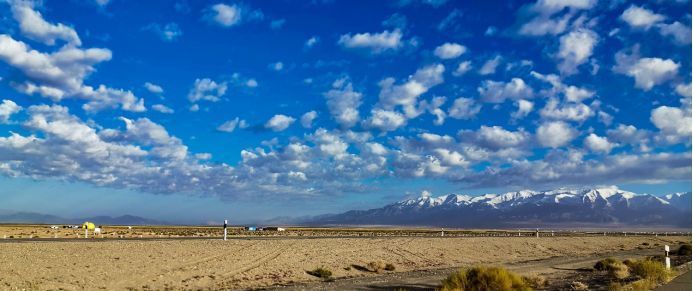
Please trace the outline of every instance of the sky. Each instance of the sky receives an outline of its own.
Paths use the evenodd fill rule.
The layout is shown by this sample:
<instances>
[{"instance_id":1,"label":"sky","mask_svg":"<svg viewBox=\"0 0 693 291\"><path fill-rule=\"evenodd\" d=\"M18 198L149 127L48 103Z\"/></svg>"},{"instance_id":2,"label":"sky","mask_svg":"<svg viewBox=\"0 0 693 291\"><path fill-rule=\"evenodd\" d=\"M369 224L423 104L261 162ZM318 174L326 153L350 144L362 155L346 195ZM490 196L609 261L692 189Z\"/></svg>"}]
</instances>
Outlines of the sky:
<instances>
[{"instance_id":1,"label":"sky","mask_svg":"<svg viewBox=\"0 0 693 291\"><path fill-rule=\"evenodd\" d=\"M691 2L671 0L649 1L546 0L512 1L395 0L391 1L204 1L49 0L43 1L0 1L0 210L37 212L68 217L130 214L177 223L252 222L282 216L301 216L373 208L424 193L476 195L530 189L617 186L625 190L659 195L691 190Z\"/></svg>"}]
</instances>

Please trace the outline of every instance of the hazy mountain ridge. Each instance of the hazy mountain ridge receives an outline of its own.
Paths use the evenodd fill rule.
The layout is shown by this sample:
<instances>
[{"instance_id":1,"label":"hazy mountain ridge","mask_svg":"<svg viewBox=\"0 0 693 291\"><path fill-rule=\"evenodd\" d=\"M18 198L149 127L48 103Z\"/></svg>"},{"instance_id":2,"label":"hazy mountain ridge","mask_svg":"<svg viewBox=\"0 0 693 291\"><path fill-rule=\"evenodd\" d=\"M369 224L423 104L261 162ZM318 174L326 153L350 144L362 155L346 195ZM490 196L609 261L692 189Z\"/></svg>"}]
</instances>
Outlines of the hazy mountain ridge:
<instances>
[{"instance_id":1,"label":"hazy mountain ridge","mask_svg":"<svg viewBox=\"0 0 693 291\"><path fill-rule=\"evenodd\" d=\"M437 197L433 197L424 192L421 197L401 201L379 208L367 210L354 210L339 214L322 216L318 219L313 219L307 223L340 224L417 225L451 227L509 227L521 225L569 225L590 224L642 226L670 226L691 228L691 192L677 193L661 196L647 194L638 194L613 187L588 189L568 189L564 188L546 191L525 190L500 194L489 194L477 196L451 194Z\"/></svg>"},{"instance_id":2,"label":"hazy mountain ridge","mask_svg":"<svg viewBox=\"0 0 693 291\"><path fill-rule=\"evenodd\" d=\"M107 216L100 216L81 218L66 218L57 216L31 212L13 211L0 211L0 223L26 223L49 224L80 224L86 221L90 221L100 225L166 225L170 223L131 215L124 215L115 217Z\"/></svg>"}]
</instances>

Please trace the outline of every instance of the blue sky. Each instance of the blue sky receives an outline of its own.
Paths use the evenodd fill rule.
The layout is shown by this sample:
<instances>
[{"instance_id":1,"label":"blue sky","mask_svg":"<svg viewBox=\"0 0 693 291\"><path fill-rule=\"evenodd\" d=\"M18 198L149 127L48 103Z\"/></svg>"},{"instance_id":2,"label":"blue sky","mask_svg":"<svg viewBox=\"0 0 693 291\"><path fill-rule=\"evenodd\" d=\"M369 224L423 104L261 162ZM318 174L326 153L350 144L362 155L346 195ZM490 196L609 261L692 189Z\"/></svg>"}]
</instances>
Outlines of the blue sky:
<instances>
[{"instance_id":1,"label":"blue sky","mask_svg":"<svg viewBox=\"0 0 693 291\"><path fill-rule=\"evenodd\" d=\"M641 2L577 0L493 1L412 0L406 1L96 1L0 1L0 201L0 209L31 211L67 216L132 214L181 223L219 221L225 217L243 223L279 216L299 216L375 207L427 191L440 195L452 193L478 194L529 189L615 185L630 191L658 194L691 190L691 4L687 1L659 1Z\"/></svg>"}]
</instances>

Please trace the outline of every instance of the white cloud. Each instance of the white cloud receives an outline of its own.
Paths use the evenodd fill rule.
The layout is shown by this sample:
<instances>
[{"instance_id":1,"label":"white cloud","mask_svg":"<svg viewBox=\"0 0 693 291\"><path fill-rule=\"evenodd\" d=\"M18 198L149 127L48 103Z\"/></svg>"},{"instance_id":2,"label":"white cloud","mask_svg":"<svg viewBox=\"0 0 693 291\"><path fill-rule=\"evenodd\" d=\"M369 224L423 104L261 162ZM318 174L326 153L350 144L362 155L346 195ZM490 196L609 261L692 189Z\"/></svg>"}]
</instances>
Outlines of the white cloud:
<instances>
[{"instance_id":1,"label":"white cloud","mask_svg":"<svg viewBox=\"0 0 693 291\"><path fill-rule=\"evenodd\" d=\"M22 42L14 39L10 36L2 34L0 38L0 60L17 69L25 75L27 79L18 83L11 84L19 91L28 95L35 94L50 98L55 101L59 101L65 98L73 98L84 99L88 101L83 107L86 111L96 111L108 108L121 108L122 110L138 112L145 111L143 99L139 99L129 91L111 88L101 85L96 88L82 84L88 75L96 70L93 65L111 59L111 50L94 48L84 50L73 46L63 46L57 51L49 54L40 52L32 49Z\"/></svg>"},{"instance_id":2,"label":"white cloud","mask_svg":"<svg viewBox=\"0 0 693 291\"><path fill-rule=\"evenodd\" d=\"M343 34L337 43L346 48L355 49L365 49L370 51L371 53L376 54L382 53L389 50L397 50L402 47L402 34L400 30L397 29L392 31L388 31L386 30L380 33L361 33L352 35L350 34Z\"/></svg>"},{"instance_id":3,"label":"white cloud","mask_svg":"<svg viewBox=\"0 0 693 291\"><path fill-rule=\"evenodd\" d=\"M163 88L160 86L149 82L145 82L144 85L144 86L149 92L157 94L160 94L164 92Z\"/></svg>"},{"instance_id":4,"label":"white cloud","mask_svg":"<svg viewBox=\"0 0 693 291\"><path fill-rule=\"evenodd\" d=\"M293 123L297 120L296 119L292 117L281 114L276 114L278 115L275 115L269 120L265 123L264 127L270 129L273 131L278 132L282 131L286 129Z\"/></svg>"},{"instance_id":5,"label":"white cloud","mask_svg":"<svg viewBox=\"0 0 693 291\"><path fill-rule=\"evenodd\" d=\"M510 131L498 126L487 126L483 125L476 131L461 131L459 134L461 142L469 143L486 148L497 150L519 147L529 141L530 135L523 130L515 131Z\"/></svg>"},{"instance_id":6,"label":"white cloud","mask_svg":"<svg viewBox=\"0 0 693 291\"><path fill-rule=\"evenodd\" d=\"M148 30L156 34L164 41L169 42L177 40L180 36L184 35L182 31L176 23L171 22L163 26L157 23L153 23L148 25L143 28L144 30Z\"/></svg>"},{"instance_id":7,"label":"white cloud","mask_svg":"<svg viewBox=\"0 0 693 291\"><path fill-rule=\"evenodd\" d=\"M360 121L360 117L358 108L362 103L362 93L354 91L352 84L346 77L335 81L332 85L332 89L323 94L327 101L327 106L330 113L337 122L344 128L350 128Z\"/></svg>"},{"instance_id":8,"label":"white cloud","mask_svg":"<svg viewBox=\"0 0 693 291\"><path fill-rule=\"evenodd\" d=\"M189 101L194 103L203 100L214 102L217 102L226 92L228 87L226 82L218 83L208 78L204 78L202 79L196 79L193 86L189 92L187 97Z\"/></svg>"},{"instance_id":9,"label":"white cloud","mask_svg":"<svg viewBox=\"0 0 693 291\"><path fill-rule=\"evenodd\" d=\"M670 24L662 24L658 25L659 31L661 35L666 36L670 36L673 38L674 42L680 45L691 45L691 33L692 35L691 27L683 24L677 21Z\"/></svg>"},{"instance_id":10,"label":"white cloud","mask_svg":"<svg viewBox=\"0 0 693 291\"><path fill-rule=\"evenodd\" d=\"M0 123L7 123L12 115L22 110L22 107L18 105L14 102L11 100L4 99L0 105Z\"/></svg>"},{"instance_id":11,"label":"white cloud","mask_svg":"<svg viewBox=\"0 0 693 291\"><path fill-rule=\"evenodd\" d=\"M661 132L664 136L662 137L668 142L673 143L682 141L690 142L691 138L691 126L693 121L691 115L690 110L687 112L679 108L665 106L661 106L653 110L652 109L650 120Z\"/></svg>"},{"instance_id":12,"label":"white cloud","mask_svg":"<svg viewBox=\"0 0 693 291\"><path fill-rule=\"evenodd\" d=\"M275 71L279 71L283 70L284 66L283 62L276 62L269 65L270 68Z\"/></svg>"},{"instance_id":13,"label":"white cloud","mask_svg":"<svg viewBox=\"0 0 693 291\"><path fill-rule=\"evenodd\" d=\"M434 55L441 59L452 59L457 58L466 52L466 47L462 45L455 43L446 43L439 46L434 50Z\"/></svg>"},{"instance_id":14,"label":"white cloud","mask_svg":"<svg viewBox=\"0 0 693 291\"><path fill-rule=\"evenodd\" d=\"M472 67L470 61L462 61L464 62L460 62L455 70L452 74L455 76L461 76L465 74L469 71L470 71Z\"/></svg>"},{"instance_id":15,"label":"white cloud","mask_svg":"<svg viewBox=\"0 0 693 291\"><path fill-rule=\"evenodd\" d=\"M95 3L99 6L103 7L109 4L111 0L94 0Z\"/></svg>"},{"instance_id":16,"label":"white cloud","mask_svg":"<svg viewBox=\"0 0 693 291\"><path fill-rule=\"evenodd\" d=\"M311 111L307 112L301 116L300 121L301 125L305 128L311 128L312 126L313 121L317 118L318 115L316 111Z\"/></svg>"},{"instance_id":17,"label":"white cloud","mask_svg":"<svg viewBox=\"0 0 693 291\"><path fill-rule=\"evenodd\" d=\"M521 24L518 33L521 35L533 36L556 35L563 33L569 25L570 21L579 10L588 10L594 7L598 1L594 0L571 0L565 1L543 0L539 0L534 3L529 5L527 9L520 10L519 15L522 20L527 19L530 20ZM560 13L567 10L567 13Z\"/></svg>"},{"instance_id":18,"label":"white cloud","mask_svg":"<svg viewBox=\"0 0 693 291\"><path fill-rule=\"evenodd\" d=\"M486 75L493 74L495 73L498 66L500 63L501 59L500 55L486 61L479 70L478 73L481 75Z\"/></svg>"},{"instance_id":19,"label":"white cloud","mask_svg":"<svg viewBox=\"0 0 693 291\"><path fill-rule=\"evenodd\" d=\"M371 115L364 123L365 127L378 129L383 132L394 131L406 124L407 118L399 112L387 110L377 109L371 110Z\"/></svg>"},{"instance_id":20,"label":"white cloud","mask_svg":"<svg viewBox=\"0 0 693 291\"><path fill-rule=\"evenodd\" d=\"M434 64L418 69L413 75L409 76L408 80L402 84L395 85L395 78L387 78L379 82L380 89L379 100L379 105L387 110L391 110L398 106L402 106L408 118L413 118L419 115L421 111L416 108L418 97L424 94L433 87L444 82L443 75L445 68L442 64Z\"/></svg>"},{"instance_id":21,"label":"white cloud","mask_svg":"<svg viewBox=\"0 0 693 291\"><path fill-rule=\"evenodd\" d=\"M152 109L161 113L170 114L174 113L174 110L162 104L156 104L152 106Z\"/></svg>"},{"instance_id":22,"label":"white cloud","mask_svg":"<svg viewBox=\"0 0 693 291\"><path fill-rule=\"evenodd\" d=\"M526 117L533 109L534 107L534 103L530 101L522 99L518 99L516 103L517 107L518 107L517 111L513 112L510 116L514 119L518 119Z\"/></svg>"},{"instance_id":23,"label":"white cloud","mask_svg":"<svg viewBox=\"0 0 693 291\"><path fill-rule=\"evenodd\" d=\"M460 97L455 100L452 106L448 109L448 114L451 118L460 119L469 119L475 117L479 113L481 109L481 105L477 104L472 98L468 98Z\"/></svg>"},{"instance_id":24,"label":"white cloud","mask_svg":"<svg viewBox=\"0 0 693 291\"><path fill-rule=\"evenodd\" d=\"M571 102L581 102L586 99L592 98L595 94L595 92L587 89L581 88L574 86L567 86L564 93L567 100Z\"/></svg>"},{"instance_id":25,"label":"white cloud","mask_svg":"<svg viewBox=\"0 0 693 291\"><path fill-rule=\"evenodd\" d=\"M624 21L634 28L641 29L648 29L654 25L664 20L666 18L662 15L654 13L650 10L640 7L632 5L624 11L620 17L620 19Z\"/></svg>"},{"instance_id":26,"label":"white cloud","mask_svg":"<svg viewBox=\"0 0 693 291\"><path fill-rule=\"evenodd\" d=\"M230 27L236 25L240 23L242 19L242 12L240 7L236 5L230 5L219 3L211 6L207 12L206 17L209 20L223 27Z\"/></svg>"},{"instance_id":27,"label":"white cloud","mask_svg":"<svg viewBox=\"0 0 693 291\"><path fill-rule=\"evenodd\" d=\"M594 115L594 113L590 107L582 103L573 103L571 102L560 104L558 100L554 98L552 98L546 103L545 107L540 110L540 114L543 118L550 119L563 120L567 120L579 122L583 122Z\"/></svg>"},{"instance_id":28,"label":"white cloud","mask_svg":"<svg viewBox=\"0 0 693 291\"><path fill-rule=\"evenodd\" d=\"M305 43L305 46L309 48L310 48L316 45L319 41L319 37L315 36L310 37Z\"/></svg>"},{"instance_id":29,"label":"white cloud","mask_svg":"<svg viewBox=\"0 0 693 291\"><path fill-rule=\"evenodd\" d=\"M680 65L669 59L653 58L640 58L636 48L636 51L629 55L622 51L616 54L616 65L612 68L615 72L635 78L635 87L648 91L657 85L674 78L678 72Z\"/></svg>"},{"instance_id":30,"label":"white cloud","mask_svg":"<svg viewBox=\"0 0 693 291\"><path fill-rule=\"evenodd\" d=\"M246 86L250 88L256 88L258 86L258 82L254 79L250 78L252 79L248 79L245 83Z\"/></svg>"},{"instance_id":31,"label":"white cloud","mask_svg":"<svg viewBox=\"0 0 693 291\"><path fill-rule=\"evenodd\" d=\"M482 97L484 102L495 103L502 103L507 99L516 100L521 99L532 98L534 94L533 89L526 84L521 78L512 78L510 82L506 83L488 80L482 82L481 86L476 89Z\"/></svg>"},{"instance_id":32,"label":"white cloud","mask_svg":"<svg viewBox=\"0 0 693 291\"><path fill-rule=\"evenodd\" d=\"M227 121L223 123L216 128L218 131L230 133L234 131L237 127L241 121L238 117L235 118Z\"/></svg>"},{"instance_id":33,"label":"white cloud","mask_svg":"<svg viewBox=\"0 0 693 291\"><path fill-rule=\"evenodd\" d=\"M63 40L70 44L77 46L81 46L81 41L74 29L63 24L59 23L54 25L44 20L40 12L34 10L32 6L32 2L26 1L10 1L13 18L19 23L20 32L25 36L33 40L39 41L47 45L54 45L57 40Z\"/></svg>"},{"instance_id":34,"label":"white cloud","mask_svg":"<svg viewBox=\"0 0 693 291\"><path fill-rule=\"evenodd\" d=\"M597 34L590 30L584 29L577 29L561 37L559 49L557 56L562 61L558 64L558 68L561 73L569 75L577 72L577 67L586 62L592 54L594 48L598 42L598 38Z\"/></svg>"},{"instance_id":35,"label":"white cloud","mask_svg":"<svg viewBox=\"0 0 693 291\"><path fill-rule=\"evenodd\" d=\"M592 133L585 138L583 142L585 147L594 152L603 153L608 154L616 145L612 143L605 137L601 137L593 133Z\"/></svg>"},{"instance_id":36,"label":"white cloud","mask_svg":"<svg viewBox=\"0 0 693 291\"><path fill-rule=\"evenodd\" d=\"M566 123L561 121L553 121L551 122L547 122L542 124L537 128L536 135L538 142L543 146L547 147L556 148L561 147L571 142L576 136L576 131Z\"/></svg>"}]
</instances>

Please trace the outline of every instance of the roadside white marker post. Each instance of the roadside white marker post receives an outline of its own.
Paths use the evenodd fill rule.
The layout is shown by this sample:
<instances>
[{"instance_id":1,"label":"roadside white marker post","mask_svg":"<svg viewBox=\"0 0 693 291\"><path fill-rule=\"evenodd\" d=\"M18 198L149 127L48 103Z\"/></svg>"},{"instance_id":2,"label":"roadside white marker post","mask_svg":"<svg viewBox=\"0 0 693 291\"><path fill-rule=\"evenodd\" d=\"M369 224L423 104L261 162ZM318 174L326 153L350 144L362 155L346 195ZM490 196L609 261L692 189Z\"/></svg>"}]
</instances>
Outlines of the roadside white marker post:
<instances>
[{"instance_id":1,"label":"roadside white marker post","mask_svg":"<svg viewBox=\"0 0 693 291\"><path fill-rule=\"evenodd\" d=\"M227 222L228 224L227 220L224 220L223 231L224 229L224 238L223 238L225 242L227 239Z\"/></svg>"},{"instance_id":2,"label":"roadside white marker post","mask_svg":"<svg viewBox=\"0 0 693 291\"><path fill-rule=\"evenodd\" d=\"M539 230L537 227L536 232L536 236L537 238L541 235L539 235Z\"/></svg>"},{"instance_id":3,"label":"roadside white marker post","mask_svg":"<svg viewBox=\"0 0 693 291\"><path fill-rule=\"evenodd\" d=\"M670 269L671 268L671 264L669 256L670 249L668 245L665 245L665 261L666 269Z\"/></svg>"},{"instance_id":4,"label":"roadside white marker post","mask_svg":"<svg viewBox=\"0 0 693 291\"><path fill-rule=\"evenodd\" d=\"M85 228L85 238L88 238L88 228Z\"/></svg>"}]
</instances>

